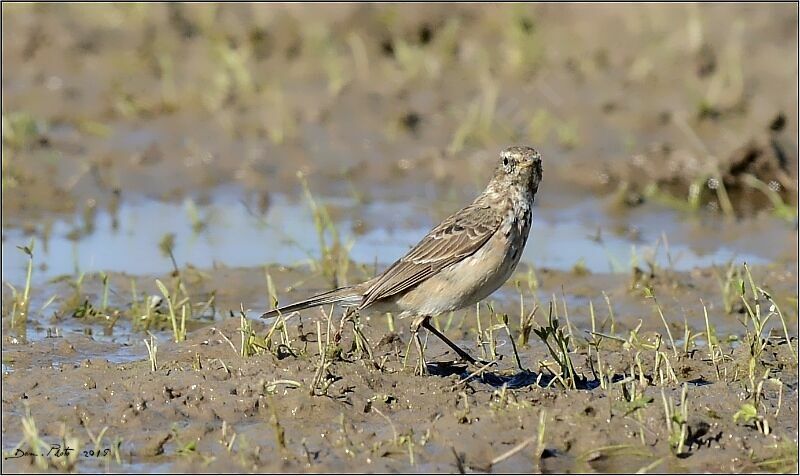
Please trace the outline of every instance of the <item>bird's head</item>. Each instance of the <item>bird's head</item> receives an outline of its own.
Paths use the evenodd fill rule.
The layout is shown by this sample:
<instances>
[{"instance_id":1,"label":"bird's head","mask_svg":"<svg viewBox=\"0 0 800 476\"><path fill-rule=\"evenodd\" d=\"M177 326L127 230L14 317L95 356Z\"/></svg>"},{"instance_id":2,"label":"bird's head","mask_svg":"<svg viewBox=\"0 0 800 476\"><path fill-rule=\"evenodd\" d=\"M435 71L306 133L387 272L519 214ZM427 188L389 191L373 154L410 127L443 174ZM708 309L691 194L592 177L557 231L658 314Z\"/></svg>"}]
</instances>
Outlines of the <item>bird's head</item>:
<instances>
[{"instance_id":1,"label":"bird's head","mask_svg":"<svg viewBox=\"0 0 800 476\"><path fill-rule=\"evenodd\" d=\"M496 169L493 181L496 187L509 187L513 186L522 187L528 190L532 195L535 194L542 179L542 165L541 156L538 151L531 147L527 146L512 146L503 150L500 155L500 160Z\"/></svg>"}]
</instances>

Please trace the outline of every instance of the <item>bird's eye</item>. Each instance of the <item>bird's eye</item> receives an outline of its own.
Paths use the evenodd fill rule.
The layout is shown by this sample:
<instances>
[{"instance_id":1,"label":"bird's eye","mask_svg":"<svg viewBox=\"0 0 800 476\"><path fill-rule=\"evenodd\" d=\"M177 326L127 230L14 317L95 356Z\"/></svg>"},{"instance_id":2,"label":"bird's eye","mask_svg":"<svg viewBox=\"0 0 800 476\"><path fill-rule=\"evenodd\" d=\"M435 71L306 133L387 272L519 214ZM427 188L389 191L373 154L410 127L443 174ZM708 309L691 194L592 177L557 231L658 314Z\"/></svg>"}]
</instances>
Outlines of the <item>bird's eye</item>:
<instances>
[{"instance_id":1,"label":"bird's eye","mask_svg":"<svg viewBox=\"0 0 800 476\"><path fill-rule=\"evenodd\" d=\"M509 163L508 158L504 157L503 160L503 164L506 168L507 167Z\"/></svg>"}]
</instances>

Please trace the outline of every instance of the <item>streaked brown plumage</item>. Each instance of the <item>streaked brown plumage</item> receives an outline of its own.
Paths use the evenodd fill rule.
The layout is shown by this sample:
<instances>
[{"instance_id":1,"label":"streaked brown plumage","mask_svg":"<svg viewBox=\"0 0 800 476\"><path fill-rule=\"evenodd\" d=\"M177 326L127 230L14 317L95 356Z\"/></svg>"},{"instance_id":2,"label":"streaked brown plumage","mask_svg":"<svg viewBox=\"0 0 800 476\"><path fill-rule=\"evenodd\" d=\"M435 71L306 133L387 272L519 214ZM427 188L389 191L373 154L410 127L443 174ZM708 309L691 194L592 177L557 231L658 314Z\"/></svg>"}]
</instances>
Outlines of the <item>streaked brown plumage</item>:
<instances>
[{"instance_id":1,"label":"streaked brown plumage","mask_svg":"<svg viewBox=\"0 0 800 476\"><path fill-rule=\"evenodd\" d=\"M500 161L486 189L469 205L447 218L430 232L404 256L379 275L363 283L320 294L303 301L270 311L260 317L267 318L320 305L335 303L358 312L391 312L402 318L415 317L412 326L421 356L421 371L425 370L416 329L421 325L442 339L464 359L473 363L474 359L429 324L430 317L471 305L490 295L508 279L517 265L529 233L533 201L542 177L541 158L534 148L523 146L513 146L502 151Z\"/></svg>"}]
</instances>

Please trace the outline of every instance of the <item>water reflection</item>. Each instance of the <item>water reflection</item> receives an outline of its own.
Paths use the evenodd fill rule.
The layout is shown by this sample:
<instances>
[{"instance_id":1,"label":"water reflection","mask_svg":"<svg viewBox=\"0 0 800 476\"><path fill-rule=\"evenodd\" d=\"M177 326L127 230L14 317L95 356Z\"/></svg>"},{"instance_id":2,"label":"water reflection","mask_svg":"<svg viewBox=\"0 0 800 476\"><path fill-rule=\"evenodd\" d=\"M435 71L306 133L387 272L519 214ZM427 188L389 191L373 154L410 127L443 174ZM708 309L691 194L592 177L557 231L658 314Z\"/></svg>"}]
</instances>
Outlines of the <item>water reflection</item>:
<instances>
[{"instance_id":1,"label":"water reflection","mask_svg":"<svg viewBox=\"0 0 800 476\"><path fill-rule=\"evenodd\" d=\"M304 202L281 196L271 196L268 207L249 205L236 193L220 193L206 205L199 205L188 199L182 203L167 203L154 200L144 200L115 204L114 213L93 209L89 215L79 211L72 220L56 220L38 230L37 236L47 235L47 241L35 249L35 281L82 272L123 272L138 275L170 272L170 263L159 250L158 244L167 233L175 234L175 258L180 265L191 264L199 268L208 268L217 263L232 267L251 267L269 263L289 265L301 264L319 256L319 242L312 214ZM623 221L610 217L596 201L588 200L566 208L540 208L522 261L541 267L564 270L582 267L591 272L628 272L633 259L642 262L651 254L659 265L681 270L724 263L734 259L761 264L775 258L780 251L764 246L756 252L742 252L738 243L721 241L700 250L686 239L697 225L681 221L679 214L668 211L649 211ZM337 209L335 220L343 241L352 243L351 258L360 263L386 265L402 255L436 223L426 209L397 202L371 202L363 205L349 198L319 198L318 202ZM2 280L16 284L24 282L27 257L15 247L27 244L32 233L16 228L5 228L3 246Z\"/></svg>"}]
</instances>

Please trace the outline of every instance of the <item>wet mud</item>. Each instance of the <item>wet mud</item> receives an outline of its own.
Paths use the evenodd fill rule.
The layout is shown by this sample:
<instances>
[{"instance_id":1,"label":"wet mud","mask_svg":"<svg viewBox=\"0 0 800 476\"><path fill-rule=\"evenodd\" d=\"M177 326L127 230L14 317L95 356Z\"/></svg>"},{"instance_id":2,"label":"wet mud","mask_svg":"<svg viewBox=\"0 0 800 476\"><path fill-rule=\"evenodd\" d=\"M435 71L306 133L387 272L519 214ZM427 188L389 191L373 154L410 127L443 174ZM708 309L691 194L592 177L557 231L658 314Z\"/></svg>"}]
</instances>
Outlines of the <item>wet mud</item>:
<instances>
[{"instance_id":1,"label":"wet mud","mask_svg":"<svg viewBox=\"0 0 800 476\"><path fill-rule=\"evenodd\" d=\"M797 472L798 429L797 126L796 59L797 9L791 5L447 5L36 5L3 5L2 439L4 471L505 472ZM448 337L490 365L467 366L433 335L424 336L428 375L420 375L407 321L367 314L344 322L339 310L315 309L269 322L257 318L263 311L332 287L369 278L407 251L431 227L480 193L502 148L514 143L534 144L544 156L544 180L537 196L531 237L515 275L483 304L433 321Z\"/></svg>"}]
</instances>

